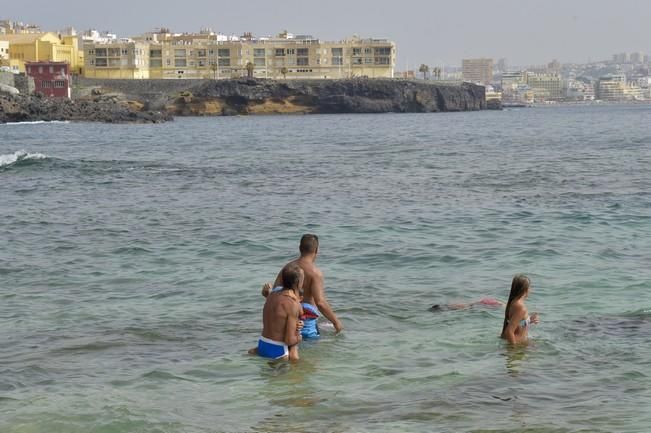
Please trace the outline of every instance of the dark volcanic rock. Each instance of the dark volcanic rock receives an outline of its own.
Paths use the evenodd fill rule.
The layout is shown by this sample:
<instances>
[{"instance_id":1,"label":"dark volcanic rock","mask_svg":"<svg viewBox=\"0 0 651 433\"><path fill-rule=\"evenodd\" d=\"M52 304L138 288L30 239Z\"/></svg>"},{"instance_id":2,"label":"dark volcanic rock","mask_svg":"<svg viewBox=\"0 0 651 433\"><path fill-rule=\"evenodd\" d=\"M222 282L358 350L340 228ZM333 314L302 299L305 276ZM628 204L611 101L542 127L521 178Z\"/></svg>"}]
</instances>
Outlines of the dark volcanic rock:
<instances>
[{"instance_id":1,"label":"dark volcanic rock","mask_svg":"<svg viewBox=\"0 0 651 433\"><path fill-rule=\"evenodd\" d=\"M149 111L137 111L124 102L114 98L97 97L92 99L74 100L59 98L49 98L40 96L0 94L0 123L34 121L84 121L118 123L157 123L170 120L171 116L166 113Z\"/></svg>"},{"instance_id":2,"label":"dark volcanic rock","mask_svg":"<svg viewBox=\"0 0 651 433\"><path fill-rule=\"evenodd\" d=\"M466 111L486 109L485 87L472 84L449 84L433 81L414 81L391 79L357 79L340 80L256 80L250 79L212 80L103 80L81 79L76 87L89 94L92 89L99 88L102 95L116 94L128 99L178 115L221 115L249 114L298 113L357 113Z\"/></svg>"}]
</instances>

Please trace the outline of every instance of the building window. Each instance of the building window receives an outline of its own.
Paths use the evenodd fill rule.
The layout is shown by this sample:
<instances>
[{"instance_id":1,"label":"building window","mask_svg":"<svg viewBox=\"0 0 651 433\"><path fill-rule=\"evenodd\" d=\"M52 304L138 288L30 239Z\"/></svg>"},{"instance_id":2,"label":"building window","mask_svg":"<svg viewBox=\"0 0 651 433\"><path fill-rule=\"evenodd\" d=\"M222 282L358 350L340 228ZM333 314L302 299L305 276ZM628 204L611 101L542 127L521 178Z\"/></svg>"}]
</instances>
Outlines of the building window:
<instances>
[{"instance_id":1,"label":"building window","mask_svg":"<svg viewBox=\"0 0 651 433\"><path fill-rule=\"evenodd\" d=\"M121 52L122 55L124 56L128 55L128 50L126 49L122 49Z\"/></svg>"},{"instance_id":2,"label":"building window","mask_svg":"<svg viewBox=\"0 0 651 433\"><path fill-rule=\"evenodd\" d=\"M41 84L41 88L51 88L52 86L52 82L50 81L42 81Z\"/></svg>"},{"instance_id":3,"label":"building window","mask_svg":"<svg viewBox=\"0 0 651 433\"><path fill-rule=\"evenodd\" d=\"M290 48L286 50L286 54L289 55L294 55L295 53L295 49L291 48Z\"/></svg>"},{"instance_id":4,"label":"building window","mask_svg":"<svg viewBox=\"0 0 651 433\"><path fill-rule=\"evenodd\" d=\"M375 64L378 65L389 65L390 63L390 58L388 57L376 57L375 60Z\"/></svg>"},{"instance_id":5,"label":"building window","mask_svg":"<svg viewBox=\"0 0 651 433\"><path fill-rule=\"evenodd\" d=\"M307 66L309 63L309 59L306 57L298 57L296 61L296 64L299 66Z\"/></svg>"},{"instance_id":6,"label":"building window","mask_svg":"<svg viewBox=\"0 0 651 433\"><path fill-rule=\"evenodd\" d=\"M280 57L284 57L285 55L285 50L281 48L277 48L276 50L275 48L275 56Z\"/></svg>"},{"instance_id":7,"label":"building window","mask_svg":"<svg viewBox=\"0 0 651 433\"><path fill-rule=\"evenodd\" d=\"M372 54L372 49L367 47L367 48L364 49L364 54Z\"/></svg>"},{"instance_id":8,"label":"building window","mask_svg":"<svg viewBox=\"0 0 651 433\"><path fill-rule=\"evenodd\" d=\"M199 49L201 50L197 50L197 57L206 57L206 53L207 54L205 49Z\"/></svg>"},{"instance_id":9,"label":"building window","mask_svg":"<svg viewBox=\"0 0 651 433\"><path fill-rule=\"evenodd\" d=\"M331 51L333 57L342 57L343 55L343 48L332 48Z\"/></svg>"},{"instance_id":10,"label":"building window","mask_svg":"<svg viewBox=\"0 0 651 433\"><path fill-rule=\"evenodd\" d=\"M353 52L353 56L358 56L362 54L362 49L360 48L353 48L352 51Z\"/></svg>"},{"instance_id":11,"label":"building window","mask_svg":"<svg viewBox=\"0 0 651 433\"><path fill-rule=\"evenodd\" d=\"M43 72L43 67L41 66L39 66L38 69L39 74L42 74Z\"/></svg>"},{"instance_id":12,"label":"building window","mask_svg":"<svg viewBox=\"0 0 651 433\"><path fill-rule=\"evenodd\" d=\"M179 58L175 59L175 67L185 67L187 66L187 62L186 59L182 59Z\"/></svg>"},{"instance_id":13,"label":"building window","mask_svg":"<svg viewBox=\"0 0 651 433\"><path fill-rule=\"evenodd\" d=\"M305 57L309 55L309 49L307 48L301 48L297 49L297 56L301 56Z\"/></svg>"},{"instance_id":14,"label":"building window","mask_svg":"<svg viewBox=\"0 0 651 433\"><path fill-rule=\"evenodd\" d=\"M254 62L253 62L255 66L264 66L266 65L265 58L261 57L263 58L254 58Z\"/></svg>"},{"instance_id":15,"label":"building window","mask_svg":"<svg viewBox=\"0 0 651 433\"><path fill-rule=\"evenodd\" d=\"M343 58L341 57L333 57L332 60L331 64L334 65L343 65Z\"/></svg>"},{"instance_id":16,"label":"building window","mask_svg":"<svg viewBox=\"0 0 651 433\"><path fill-rule=\"evenodd\" d=\"M230 57L230 49L218 49L218 57Z\"/></svg>"},{"instance_id":17,"label":"building window","mask_svg":"<svg viewBox=\"0 0 651 433\"><path fill-rule=\"evenodd\" d=\"M378 47L380 48L375 48L375 55L378 56L390 56L391 54L391 47Z\"/></svg>"},{"instance_id":18,"label":"building window","mask_svg":"<svg viewBox=\"0 0 651 433\"><path fill-rule=\"evenodd\" d=\"M157 58L161 58L162 56L162 50L150 50L150 57Z\"/></svg>"},{"instance_id":19,"label":"building window","mask_svg":"<svg viewBox=\"0 0 651 433\"><path fill-rule=\"evenodd\" d=\"M54 80L54 87L57 88L64 88L65 86L65 81L60 80L56 80L55 82Z\"/></svg>"},{"instance_id":20,"label":"building window","mask_svg":"<svg viewBox=\"0 0 651 433\"><path fill-rule=\"evenodd\" d=\"M373 58L364 58L364 63L367 64L373 64Z\"/></svg>"},{"instance_id":21,"label":"building window","mask_svg":"<svg viewBox=\"0 0 651 433\"><path fill-rule=\"evenodd\" d=\"M254 57L265 57L265 49L254 49Z\"/></svg>"},{"instance_id":22,"label":"building window","mask_svg":"<svg viewBox=\"0 0 651 433\"><path fill-rule=\"evenodd\" d=\"M218 61L219 66L229 66L231 65L230 60L229 58L220 58Z\"/></svg>"},{"instance_id":23,"label":"building window","mask_svg":"<svg viewBox=\"0 0 651 433\"><path fill-rule=\"evenodd\" d=\"M184 49L175 49L174 52L174 56L177 57L185 57L186 55L186 50Z\"/></svg>"},{"instance_id":24,"label":"building window","mask_svg":"<svg viewBox=\"0 0 651 433\"><path fill-rule=\"evenodd\" d=\"M163 67L162 66L162 59L150 59L150 67L155 68Z\"/></svg>"},{"instance_id":25,"label":"building window","mask_svg":"<svg viewBox=\"0 0 651 433\"><path fill-rule=\"evenodd\" d=\"M119 48L109 48L108 51L108 56L111 57L119 57L121 52Z\"/></svg>"}]
</instances>

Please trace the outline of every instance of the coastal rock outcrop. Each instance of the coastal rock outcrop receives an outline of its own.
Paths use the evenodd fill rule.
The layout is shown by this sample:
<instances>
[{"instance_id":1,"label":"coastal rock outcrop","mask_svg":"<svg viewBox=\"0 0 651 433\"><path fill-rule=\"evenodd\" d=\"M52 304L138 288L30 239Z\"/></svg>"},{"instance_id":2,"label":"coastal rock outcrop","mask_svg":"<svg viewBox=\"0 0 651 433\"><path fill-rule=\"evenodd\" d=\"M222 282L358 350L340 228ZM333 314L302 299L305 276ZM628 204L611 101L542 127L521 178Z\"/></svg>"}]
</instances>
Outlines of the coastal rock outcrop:
<instances>
[{"instance_id":1,"label":"coastal rock outcrop","mask_svg":"<svg viewBox=\"0 0 651 433\"><path fill-rule=\"evenodd\" d=\"M107 97L97 97L74 100L59 98L50 98L34 95L0 93L0 123L38 121L86 121L116 123L156 123L171 120L172 116L165 112L143 110L142 104L130 104L117 98Z\"/></svg>"},{"instance_id":2,"label":"coastal rock outcrop","mask_svg":"<svg viewBox=\"0 0 651 433\"><path fill-rule=\"evenodd\" d=\"M83 79L78 87L84 89L87 94L98 89L103 94L113 94L125 99L139 101L147 109L163 110L178 116L216 115L342 113L416 113L481 110L486 108L484 87L468 83L458 84L448 84L437 82L379 79L315 80L256 80L250 79L222 80L97 80Z\"/></svg>"}]
</instances>

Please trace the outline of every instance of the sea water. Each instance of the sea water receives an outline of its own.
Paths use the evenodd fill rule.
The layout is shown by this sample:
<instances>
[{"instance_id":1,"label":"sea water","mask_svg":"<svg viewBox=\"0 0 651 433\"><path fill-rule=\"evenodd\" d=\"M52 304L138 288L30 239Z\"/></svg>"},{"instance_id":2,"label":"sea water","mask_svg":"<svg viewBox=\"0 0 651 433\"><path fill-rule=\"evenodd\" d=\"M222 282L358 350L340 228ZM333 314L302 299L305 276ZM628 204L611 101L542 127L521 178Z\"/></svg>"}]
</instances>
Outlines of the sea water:
<instances>
[{"instance_id":1,"label":"sea water","mask_svg":"<svg viewBox=\"0 0 651 433\"><path fill-rule=\"evenodd\" d=\"M0 125L0 429L4 433L295 431L325 432L402 431L642 432L651 430L651 106L574 106L466 113L197 118L181 118L163 125L44 124ZM325 274L326 295L346 328L338 337L325 325L322 340L301 344L299 364L274 364L246 354L260 336L263 299L259 291L297 251L301 234L317 233L322 243L317 263ZM541 323L530 330L531 345L511 349L499 339L504 313L500 308L478 306L463 310L431 312L430 305L475 301L486 296L506 300L515 273L529 274L534 285L526 305L541 315Z\"/></svg>"}]
</instances>

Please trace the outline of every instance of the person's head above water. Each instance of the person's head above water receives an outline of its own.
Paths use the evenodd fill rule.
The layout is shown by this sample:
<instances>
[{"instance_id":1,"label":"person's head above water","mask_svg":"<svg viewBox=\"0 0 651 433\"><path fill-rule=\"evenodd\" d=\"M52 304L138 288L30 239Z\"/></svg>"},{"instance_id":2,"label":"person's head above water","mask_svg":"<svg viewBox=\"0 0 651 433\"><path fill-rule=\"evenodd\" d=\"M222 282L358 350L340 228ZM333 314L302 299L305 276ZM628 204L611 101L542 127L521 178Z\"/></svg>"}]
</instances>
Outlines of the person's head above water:
<instances>
[{"instance_id":1,"label":"person's head above water","mask_svg":"<svg viewBox=\"0 0 651 433\"><path fill-rule=\"evenodd\" d=\"M514 276L512 283L510 292L505 311L505 318L503 324L502 335L504 335L505 330L508 323L510 312L510 308L512 303L528 295L530 289L531 283L530 279L526 275L522 274L519 274Z\"/></svg>"},{"instance_id":2,"label":"person's head above water","mask_svg":"<svg viewBox=\"0 0 651 433\"><path fill-rule=\"evenodd\" d=\"M519 274L514 276L512 283L510 292L509 297L507 302L507 306L514 301L523 297L527 295L529 291L531 283L530 279L524 274Z\"/></svg>"},{"instance_id":3,"label":"person's head above water","mask_svg":"<svg viewBox=\"0 0 651 433\"><path fill-rule=\"evenodd\" d=\"M283 269L282 274L283 290L294 290L297 294L302 289L304 277L304 273L302 269L298 266L294 265L289 265Z\"/></svg>"},{"instance_id":4,"label":"person's head above water","mask_svg":"<svg viewBox=\"0 0 651 433\"><path fill-rule=\"evenodd\" d=\"M299 248L302 257L313 255L317 256L319 245L319 240L317 235L313 234L304 234L301 238Z\"/></svg>"}]
</instances>

